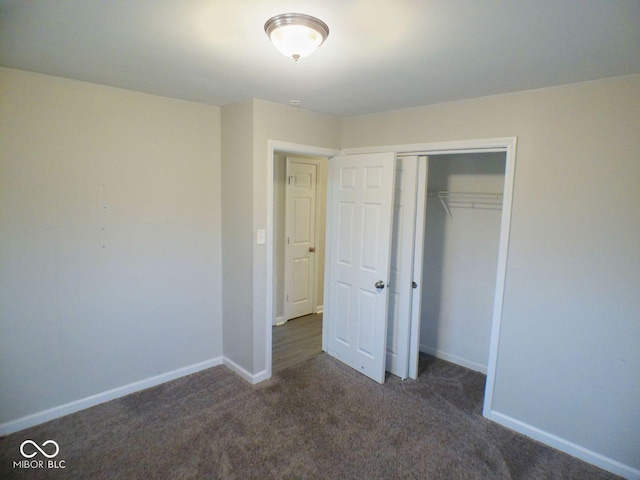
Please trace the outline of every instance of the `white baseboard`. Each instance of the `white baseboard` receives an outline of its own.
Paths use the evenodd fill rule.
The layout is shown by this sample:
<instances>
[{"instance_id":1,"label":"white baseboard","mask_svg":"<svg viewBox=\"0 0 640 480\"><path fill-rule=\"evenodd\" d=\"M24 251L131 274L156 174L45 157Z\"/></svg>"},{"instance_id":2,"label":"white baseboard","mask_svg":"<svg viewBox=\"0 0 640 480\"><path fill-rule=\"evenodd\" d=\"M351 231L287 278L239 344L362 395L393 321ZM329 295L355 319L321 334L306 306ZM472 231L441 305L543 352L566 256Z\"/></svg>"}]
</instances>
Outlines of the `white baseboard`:
<instances>
[{"instance_id":1,"label":"white baseboard","mask_svg":"<svg viewBox=\"0 0 640 480\"><path fill-rule=\"evenodd\" d=\"M251 373L243 367L226 357L224 357L223 364L228 368L233 371L237 374L242 378L252 384L256 384L271 377L266 369L255 374Z\"/></svg>"},{"instance_id":2,"label":"white baseboard","mask_svg":"<svg viewBox=\"0 0 640 480\"><path fill-rule=\"evenodd\" d=\"M0 425L0 436L4 436L81 410L139 391L212 367L223 364L223 356L212 359L151 377L71 402L4 423Z\"/></svg>"},{"instance_id":3,"label":"white baseboard","mask_svg":"<svg viewBox=\"0 0 640 480\"><path fill-rule=\"evenodd\" d=\"M444 360L457 364L470 369L476 371L480 372L486 375L487 371L487 365L484 365L453 355L441 351L424 345L420 345L419 350L423 352Z\"/></svg>"},{"instance_id":4,"label":"white baseboard","mask_svg":"<svg viewBox=\"0 0 640 480\"><path fill-rule=\"evenodd\" d=\"M485 417L504 426L550 446L610 472L630 480L640 480L640 470L624 464L569 441L508 416L492 410Z\"/></svg>"},{"instance_id":5,"label":"white baseboard","mask_svg":"<svg viewBox=\"0 0 640 480\"><path fill-rule=\"evenodd\" d=\"M316 308L316 313L320 314L323 313L323 305L318 305Z\"/></svg>"},{"instance_id":6,"label":"white baseboard","mask_svg":"<svg viewBox=\"0 0 640 480\"><path fill-rule=\"evenodd\" d=\"M253 384L256 384L269 379L271 376L267 370L266 369L253 375Z\"/></svg>"},{"instance_id":7,"label":"white baseboard","mask_svg":"<svg viewBox=\"0 0 640 480\"><path fill-rule=\"evenodd\" d=\"M275 318L275 322L274 325L277 326L283 325L286 321L284 316L279 316Z\"/></svg>"}]
</instances>

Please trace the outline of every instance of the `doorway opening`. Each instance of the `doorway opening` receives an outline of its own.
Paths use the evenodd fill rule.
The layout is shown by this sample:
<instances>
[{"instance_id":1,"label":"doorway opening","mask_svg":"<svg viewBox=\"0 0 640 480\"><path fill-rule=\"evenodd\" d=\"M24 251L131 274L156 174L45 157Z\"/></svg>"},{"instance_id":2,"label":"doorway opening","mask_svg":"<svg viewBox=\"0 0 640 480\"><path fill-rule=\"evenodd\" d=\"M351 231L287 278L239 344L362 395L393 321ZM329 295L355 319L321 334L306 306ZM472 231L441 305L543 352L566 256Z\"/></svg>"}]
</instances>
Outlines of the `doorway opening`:
<instances>
[{"instance_id":1,"label":"doorway opening","mask_svg":"<svg viewBox=\"0 0 640 480\"><path fill-rule=\"evenodd\" d=\"M277 371L304 361L321 353L324 274L326 195L328 160L326 155L314 155L278 150L273 152L273 249L273 283L272 370Z\"/></svg>"},{"instance_id":2,"label":"doorway opening","mask_svg":"<svg viewBox=\"0 0 640 480\"><path fill-rule=\"evenodd\" d=\"M275 152L274 157L273 199L274 207L274 238L273 247L274 263L274 297L275 315L274 324L279 325L291 319L322 312L324 272L324 257L326 206L326 192L328 161L326 157Z\"/></svg>"}]
</instances>

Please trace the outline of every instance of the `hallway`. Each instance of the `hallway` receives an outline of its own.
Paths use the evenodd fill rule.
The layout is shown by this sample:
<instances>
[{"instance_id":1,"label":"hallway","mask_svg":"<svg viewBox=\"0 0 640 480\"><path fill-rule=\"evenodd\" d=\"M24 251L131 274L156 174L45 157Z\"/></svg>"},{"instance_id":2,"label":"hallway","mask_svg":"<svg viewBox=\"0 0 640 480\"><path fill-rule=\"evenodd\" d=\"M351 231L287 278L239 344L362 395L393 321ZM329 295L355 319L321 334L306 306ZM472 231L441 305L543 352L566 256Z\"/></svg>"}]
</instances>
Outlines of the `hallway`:
<instances>
[{"instance_id":1,"label":"hallway","mask_svg":"<svg viewBox=\"0 0 640 480\"><path fill-rule=\"evenodd\" d=\"M276 372L305 361L321 353L322 349L322 313L318 314L313 314L293 319L280 326L273 326L272 372Z\"/></svg>"}]
</instances>

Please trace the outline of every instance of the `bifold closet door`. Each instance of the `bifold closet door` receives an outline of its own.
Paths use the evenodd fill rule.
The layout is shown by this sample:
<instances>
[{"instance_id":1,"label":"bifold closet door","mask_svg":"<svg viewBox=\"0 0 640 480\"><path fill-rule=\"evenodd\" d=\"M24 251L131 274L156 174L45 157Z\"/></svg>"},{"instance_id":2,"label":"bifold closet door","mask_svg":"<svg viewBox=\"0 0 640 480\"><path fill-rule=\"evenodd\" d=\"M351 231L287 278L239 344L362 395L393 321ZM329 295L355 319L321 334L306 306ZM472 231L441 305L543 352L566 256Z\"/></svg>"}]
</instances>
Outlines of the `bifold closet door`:
<instances>
[{"instance_id":1,"label":"bifold closet door","mask_svg":"<svg viewBox=\"0 0 640 480\"><path fill-rule=\"evenodd\" d=\"M395 154L391 153L337 156L330 161L329 178L329 198L327 222L327 251L326 270L328 279L325 305L326 345L329 354L380 383L384 383L385 374L387 331L388 293L395 166Z\"/></svg>"},{"instance_id":2,"label":"bifold closet door","mask_svg":"<svg viewBox=\"0 0 640 480\"><path fill-rule=\"evenodd\" d=\"M413 252L413 274L410 322L409 357L408 377L417 380L418 374L422 295L422 285L424 281L423 271L424 241L426 225L427 190L429 166L429 156L419 156L417 162L417 184Z\"/></svg>"},{"instance_id":3,"label":"bifold closet door","mask_svg":"<svg viewBox=\"0 0 640 480\"><path fill-rule=\"evenodd\" d=\"M415 236L418 177L418 156L413 156L397 157L396 166L391 253L391 258L389 290L389 302L386 357L386 370L403 379L407 378L409 374L409 363L413 284L414 279L413 275L414 241Z\"/></svg>"}]
</instances>

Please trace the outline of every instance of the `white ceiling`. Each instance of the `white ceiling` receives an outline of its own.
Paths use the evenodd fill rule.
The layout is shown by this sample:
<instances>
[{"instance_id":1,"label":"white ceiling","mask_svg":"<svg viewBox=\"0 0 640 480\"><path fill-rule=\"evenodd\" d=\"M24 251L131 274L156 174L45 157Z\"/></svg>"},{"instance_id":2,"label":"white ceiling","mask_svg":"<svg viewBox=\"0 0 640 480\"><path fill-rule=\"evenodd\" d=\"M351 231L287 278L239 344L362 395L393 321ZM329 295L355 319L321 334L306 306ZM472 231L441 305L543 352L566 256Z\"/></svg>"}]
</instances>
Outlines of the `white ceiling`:
<instances>
[{"instance_id":1,"label":"white ceiling","mask_svg":"<svg viewBox=\"0 0 640 480\"><path fill-rule=\"evenodd\" d=\"M300 100L304 109L344 117L640 72L640 0L20 0L0 0L0 65L221 106L255 97L279 103ZM270 43L262 28L266 20L275 14L298 11L316 16L329 24L330 36L317 52L297 62L280 55Z\"/></svg>"}]
</instances>

